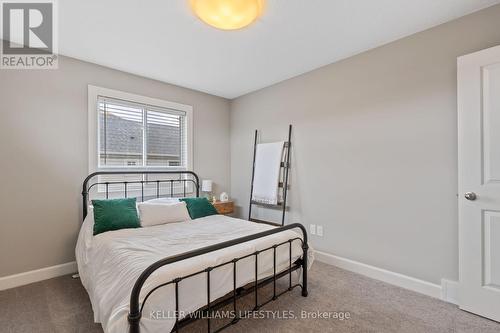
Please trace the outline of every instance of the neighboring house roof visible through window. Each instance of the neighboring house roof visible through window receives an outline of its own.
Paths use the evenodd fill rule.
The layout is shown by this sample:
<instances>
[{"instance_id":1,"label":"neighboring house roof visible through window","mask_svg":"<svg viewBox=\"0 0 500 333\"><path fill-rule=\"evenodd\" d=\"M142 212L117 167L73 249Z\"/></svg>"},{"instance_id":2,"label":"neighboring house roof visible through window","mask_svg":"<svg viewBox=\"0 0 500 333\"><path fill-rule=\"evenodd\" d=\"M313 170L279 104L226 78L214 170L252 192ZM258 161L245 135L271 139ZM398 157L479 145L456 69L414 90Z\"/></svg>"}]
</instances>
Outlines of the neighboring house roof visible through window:
<instances>
[{"instance_id":1,"label":"neighboring house roof visible through window","mask_svg":"<svg viewBox=\"0 0 500 333\"><path fill-rule=\"evenodd\" d=\"M110 154L142 154L143 144L142 122L132 121L112 114L108 114L106 120L106 127L101 126L101 138L106 131L106 140L100 140L101 151ZM180 156L180 127L165 125L148 123L147 128L148 133L147 136L148 140L147 147L148 154L163 156ZM101 123L103 123L103 116L101 113Z\"/></svg>"}]
</instances>

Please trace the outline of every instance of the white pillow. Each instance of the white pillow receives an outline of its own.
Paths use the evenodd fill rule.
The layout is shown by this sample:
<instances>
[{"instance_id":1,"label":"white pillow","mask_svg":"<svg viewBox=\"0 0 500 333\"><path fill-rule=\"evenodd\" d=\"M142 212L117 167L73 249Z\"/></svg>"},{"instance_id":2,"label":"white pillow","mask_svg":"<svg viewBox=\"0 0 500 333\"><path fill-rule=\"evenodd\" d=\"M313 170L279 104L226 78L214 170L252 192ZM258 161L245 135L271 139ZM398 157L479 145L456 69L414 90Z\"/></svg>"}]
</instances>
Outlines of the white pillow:
<instances>
[{"instance_id":1,"label":"white pillow","mask_svg":"<svg viewBox=\"0 0 500 333\"><path fill-rule=\"evenodd\" d=\"M164 204L169 204L176 203L180 202L178 198L173 198L166 197L162 198L158 198L152 199L145 201L145 203L149 203Z\"/></svg>"},{"instance_id":2,"label":"white pillow","mask_svg":"<svg viewBox=\"0 0 500 333\"><path fill-rule=\"evenodd\" d=\"M169 223L180 222L191 220L185 202L177 202L169 204L161 203L152 203L144 202L138 204L139 213L141 226L143 227L156 225Z\"/></svg>"}]
</instances>

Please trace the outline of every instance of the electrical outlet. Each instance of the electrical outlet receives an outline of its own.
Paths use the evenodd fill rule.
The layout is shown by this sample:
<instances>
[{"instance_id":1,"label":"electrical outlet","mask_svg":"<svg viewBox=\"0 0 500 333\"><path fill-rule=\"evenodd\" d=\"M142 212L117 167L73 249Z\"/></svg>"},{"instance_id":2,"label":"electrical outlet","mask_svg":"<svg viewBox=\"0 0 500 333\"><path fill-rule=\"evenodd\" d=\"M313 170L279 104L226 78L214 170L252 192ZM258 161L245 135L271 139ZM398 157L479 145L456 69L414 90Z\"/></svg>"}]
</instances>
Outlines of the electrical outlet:
<instances>
[{"instance_id":1,"label":"electrical outlet","mask_svg":"<svg viewBox=\"0 0 500 333\"><path fill-rule=\"evenodd\" d=\"M309 231L311 235L315 235L316 233L316 225L312 224L310 225L310 229Z\"/></svg>"},{"instance_id":2,"label":"electrical outlet","mask_svg":"<svg viewBox=\"0 0 500 333\"><path fill-rule=\"evenodd\" d=\"M323 226L319 225L316 228L317 235L319 236L323 236Z\"/></svg>"}]
</instances>

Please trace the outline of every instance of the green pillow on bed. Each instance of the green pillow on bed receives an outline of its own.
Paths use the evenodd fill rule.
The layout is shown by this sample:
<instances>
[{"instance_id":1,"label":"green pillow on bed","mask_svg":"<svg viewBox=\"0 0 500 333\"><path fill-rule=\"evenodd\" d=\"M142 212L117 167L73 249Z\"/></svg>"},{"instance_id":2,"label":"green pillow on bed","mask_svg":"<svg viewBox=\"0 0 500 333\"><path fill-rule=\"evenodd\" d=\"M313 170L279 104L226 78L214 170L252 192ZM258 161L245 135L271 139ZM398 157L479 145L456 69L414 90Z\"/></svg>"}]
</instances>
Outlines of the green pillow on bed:
<instances>
[{"instance_id":1,"label":"green pillow on bed","mask_svg":"<svg viewBox=\"0 0 500 333\"><path fill-rule=\"evenodd\" d=\"M199 218L207 216L214 215L218 214L218 213L214 206L209 202L207 198L184 198L179 200L186 202L186 204L190 217L193 219Z\"/></svg>"},{"instance_id":2,"label":"green pillow on bed","mask_svg":"<svg viewBox=\"0 0 500 333\"><path fill-rule=\"evenodd\" d=\"M130 198L126 199L95 200L92 200L94 219L93 235L96 235L108 231L130 228L136 228L140 227L140 221L137 213L136 204L136 198Z\"/></svg>"}]
</instances>

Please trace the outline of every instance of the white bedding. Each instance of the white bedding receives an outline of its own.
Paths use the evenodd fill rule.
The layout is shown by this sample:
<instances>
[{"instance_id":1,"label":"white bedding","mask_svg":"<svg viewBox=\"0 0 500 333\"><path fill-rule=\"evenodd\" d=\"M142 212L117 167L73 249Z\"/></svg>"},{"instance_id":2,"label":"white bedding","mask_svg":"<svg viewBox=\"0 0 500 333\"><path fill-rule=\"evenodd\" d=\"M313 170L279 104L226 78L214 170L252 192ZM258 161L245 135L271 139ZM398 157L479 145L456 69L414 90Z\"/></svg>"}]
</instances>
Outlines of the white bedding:
<instances>
[{"instance_id":1,"label":"white bedding","mask_svg":"<svg viewBox=\"0 0 500 333\"><path fill-rule=\"evenodd\" d=\"M76 250L76 257L81 280L89 295L93 308L95 322L101 323L105 332L109 333L128 332L127 317L131 290L133 285L143 270L156 261L163 258L221 242L270 229L269 225L255 223L219 215L210 216L186 222L173 223L135 229L126 229L108 232L93 236L93 215L91 211L85 220L79 235ZM162 267L147 280L141 292L141 301L148 291L161 283L231 260L301 235L300 231L290 231L283 232ZM172 284L154 291L146 303L141 320L141 332L169 332L173 327L176 321L171 314L175 309L174 288ZM206 305L206 273L179 282L179 311L186 313L194 311ZM226 265L211 271L211 301L223 296L232 291L233 285L233 265ZM242 286L254 280L255 266L254 256L237 262L237 287ZM259 279L271 276L273 271L273 250L259 254ZM288 268L289 248L286 244L277 248L277 272ZM293 261L302 256L301 241L293 241L292 254ZM308 256L309 268L313 261L312 248ZM151 315L156 311L160 311L163 316ZM293 279L300 279L300 269Z\"/></svg>"}]
</instances>

